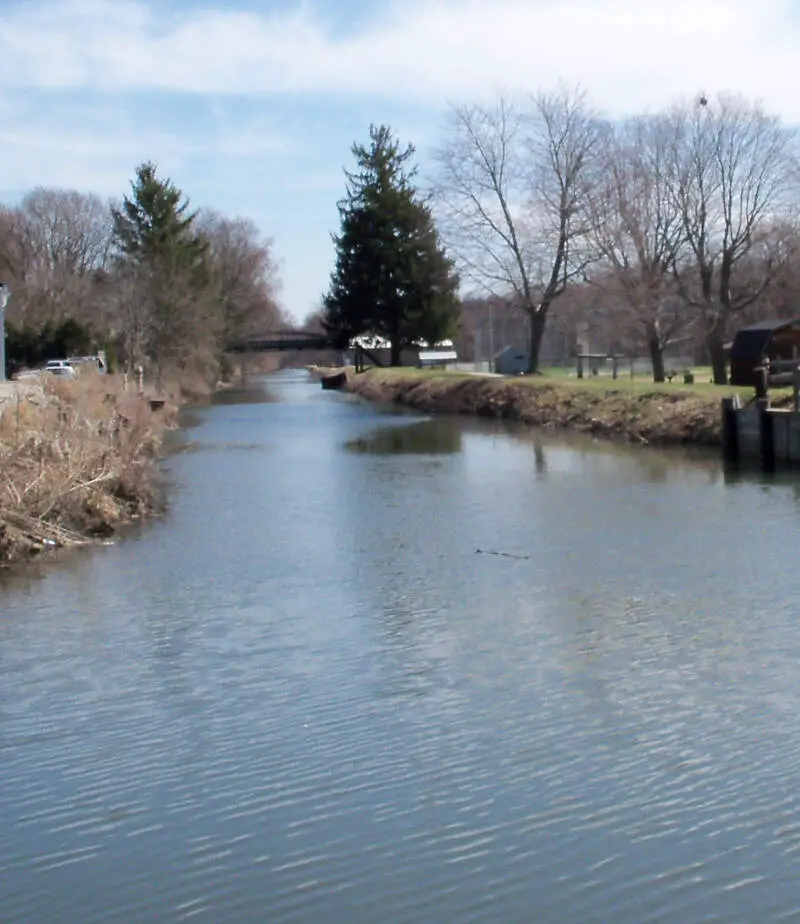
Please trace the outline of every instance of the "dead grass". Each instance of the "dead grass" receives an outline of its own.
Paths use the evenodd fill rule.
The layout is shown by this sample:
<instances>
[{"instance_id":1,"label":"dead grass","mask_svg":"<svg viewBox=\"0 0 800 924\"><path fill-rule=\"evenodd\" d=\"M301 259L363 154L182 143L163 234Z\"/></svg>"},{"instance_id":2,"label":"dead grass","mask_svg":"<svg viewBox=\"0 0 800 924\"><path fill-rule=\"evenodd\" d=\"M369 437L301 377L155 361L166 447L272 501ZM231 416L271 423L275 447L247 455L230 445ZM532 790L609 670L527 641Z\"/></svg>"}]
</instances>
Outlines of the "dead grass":
<instances>
[{"instance_id":1,"label":"dead grass","mask_svg":"<svg viewBox=\"0 0 800 924\"><path fill-rule=\"evenodd\" d=\"M594 378L579 380L575 378L541 376L506 378L410 369L375 369L349 379L349 390L371 400L397 402L428 412L464 413L513 420L544 428L567 428L606 437L659 445L684 444L719 446L721 441L720 398L738 392L747 401L752 395L752 390L711 386L705 383L696 385L670 384L659 385L639 380L629 381Z\"/></svg>"},{"instance_id":2,"label":"dead grass","mask_svg":"<svg viewBox=\"0 0 800 924\"><path fill-rule=\"evenodd\" d=\"M118 526L152 510L156 500L155 459L164 429L170 421L170 410L152 412L148 399L122 389L122 381L110 376L86 376L70 382L56 380L46 383L37 397L21 396L5 405L0 421L0 563L30 557L49 547L70 545L109 535Z\"/></svg>"}]
</instances>

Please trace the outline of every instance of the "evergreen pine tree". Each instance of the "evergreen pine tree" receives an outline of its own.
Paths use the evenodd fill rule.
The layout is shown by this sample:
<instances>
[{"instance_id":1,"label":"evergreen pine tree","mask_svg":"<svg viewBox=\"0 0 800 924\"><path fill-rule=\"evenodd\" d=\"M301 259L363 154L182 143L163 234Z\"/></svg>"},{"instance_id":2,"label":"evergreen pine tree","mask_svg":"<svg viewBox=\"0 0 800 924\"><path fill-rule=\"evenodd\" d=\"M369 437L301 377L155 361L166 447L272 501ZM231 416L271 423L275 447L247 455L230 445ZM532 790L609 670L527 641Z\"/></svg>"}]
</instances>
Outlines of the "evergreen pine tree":
<instances>
[{"instance_id":1,"label":"evergreen pine tree","mask_svg":"<svg viewBox=\"0 0 800 924\"><path fill-rule=\"evenodd\" d=\"M136 340L148 356L155 361L160 376L163 365L169 361L184 365L188 354L201 348L207 352L212 349L215 323L209 292L209 275L204 238L193 229L197 213L189 212L189 204L180 190L167 179L162 181L157 175L155 165L148 162L139 166L131 186L131 197L125 197L121 209L112 209L115 242L119 251L120 270L127 272L132 282L143 294L147 307L144 324L146 330L137 331Z\"/></svg>"},{"instance_id":2,"label":"evergreen pine tree","mask_svg":"<svg viewBox=\"0 0 800 924\"><path fill-rule=\"evenodd\" d=\"M137 167L135 180L131 182L132 197L124 197L122 209L112 209L115 240L124 257L138 264L150 264L168 260L184 269L192 269L200 265L204 250L204 243L192 228L197 214L189 211L189 201L183 198L183 193L168 180L159 180L154 163L148 162Z\"/></svg>"},{"instance_id":3,"label":"evergreen pine tree","mask_svg":"<svg viewBox=\"0 0 800 924\"><path fill-rule=\"evenodd\" d=\"M388 126L370 127L370 146L354 144L352 150L358 170L347 172L346 198L339 204L341 231L334 239L337 252L336 264L325 300L324 324L342 346L357 334L368 332L390 340L392 365L399 365L401 350L422 338L432 344L455 334L458 319L457 276L438 239L430 209L419 196L413 182L416 172L410 163L415 150L410 145L403 150Z\"/></svg>"}]
</instances>

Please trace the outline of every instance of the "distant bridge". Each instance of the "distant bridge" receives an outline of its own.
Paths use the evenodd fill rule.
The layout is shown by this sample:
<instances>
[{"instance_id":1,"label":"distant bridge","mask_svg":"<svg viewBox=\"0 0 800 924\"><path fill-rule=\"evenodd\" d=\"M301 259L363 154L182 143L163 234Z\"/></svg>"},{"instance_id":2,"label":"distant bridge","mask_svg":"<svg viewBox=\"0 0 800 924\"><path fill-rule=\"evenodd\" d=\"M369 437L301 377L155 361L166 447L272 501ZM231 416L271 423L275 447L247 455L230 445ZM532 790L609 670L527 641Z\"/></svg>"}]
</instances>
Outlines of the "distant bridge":
<instances>
[{"instance_id":1,"label":"distant bridge","mask_svg":"<svg viewBox=\"0 0 800 924\"><path fill-rule=\"evenodd\" d=\"M226 352L239 354L278 351L317 351L334 350L339 355L338 362L344 362L343 356L344 352L340 347L336 346L329 335L305 331L289 330L266 332L263 337L230 342L226 346ZM384 365L376 350L369 350L357 342L354 348L354 364L357 371L363 371L368 361L374 366L380 367Z\"/></svg>"},{"instance_id":2,"label":"distant bridge","mask_svg":"<svg viewBox=\"0 0 800 924\"><path fill-rule=\"evenodd\" d=\"M327 334L293 330L283 330L265 333L263 337L231 342L226 346L226 352L235 353L254 353L259 352L282 351L331 350L336 349L331 339Z\"/></svg>"}]
</instances>

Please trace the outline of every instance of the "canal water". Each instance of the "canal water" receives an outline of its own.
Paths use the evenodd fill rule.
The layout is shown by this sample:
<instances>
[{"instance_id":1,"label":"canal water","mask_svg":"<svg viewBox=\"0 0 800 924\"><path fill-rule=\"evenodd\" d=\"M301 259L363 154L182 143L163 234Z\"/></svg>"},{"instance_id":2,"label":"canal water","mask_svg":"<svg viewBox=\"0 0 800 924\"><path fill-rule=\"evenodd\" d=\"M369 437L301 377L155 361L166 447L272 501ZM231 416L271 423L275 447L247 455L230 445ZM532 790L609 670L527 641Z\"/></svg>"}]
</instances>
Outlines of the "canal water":
<instances>
[{"instance_id":1,"label":"canal water","mask_svg":"<svg viewBox=\"0 0 800 924\"><path fill-rule=\"evenodd\" d=\"M763 921L800 919L800 486L792 479L728 475L716 460L505 430L477 422L384 413L349 396L323 392L300 371L275 375L194 414L166 468L172 501L166 516L117 542L0 583L0 920L16 924L62 922L528 922Z\"/></svg>"}]
</instances>

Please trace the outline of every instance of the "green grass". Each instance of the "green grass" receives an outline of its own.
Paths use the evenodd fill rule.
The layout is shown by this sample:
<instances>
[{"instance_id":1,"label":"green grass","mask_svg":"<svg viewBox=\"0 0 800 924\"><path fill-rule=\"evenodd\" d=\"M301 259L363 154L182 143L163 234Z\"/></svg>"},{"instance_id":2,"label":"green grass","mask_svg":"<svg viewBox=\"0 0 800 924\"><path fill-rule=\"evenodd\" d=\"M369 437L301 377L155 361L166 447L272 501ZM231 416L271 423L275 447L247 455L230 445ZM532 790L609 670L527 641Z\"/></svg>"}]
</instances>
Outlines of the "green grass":
<instances>
[{"instance_id":1,"label":"green grass","mask_svg":"<svg viewBox=\"0 0 800 924\"><path fill-rule=\"evenodd\" d=\"M720 386L712 384L710 367L702 367L694 371L695 382L691 384L684 384L682 375L675 377L672 382L654 383L651 375L635 375L632 379L629 373L621 373L615 381L610 374L590 376L579 379L573 370L562 368L544 368L541 375L536 377L520 377L520 381L529 381L533 383L537 381L548 380L589 390L610 391L627 391L670 394L678 391L706 395L716 394L722 397L738 394L745 398L752 396L754 390L750 387L734 386Z\"/></svg>"},{"instance_id":2,"label":"green grass","mask_svg":"<svg viewBox=\"0 0 800 924\"><path fill-rule=\"evenodd\" d=\"M689 385L684 384L682 375L675 377L672 383L653 383L651 375L637 375L631 378L630 374L621 372L616 381L608 374L578 378L574 369L562 367L544 367L540 375L530 376L503 377L502 381L511 381L531 387L542 387L549 384L570 387L588 392L659 394L689 393L706 397L717 396L721 398L738 394L746 401L753 396L753 388L738 386L718 386L711 383L711 367L694 368L695 382ZM413 367L375 370L380 375L412 377L422 380L442 378L452 380L456 379L473 378L473 374L467 372L430 369L421 370Z\"/></svg>"}]
</instances>

